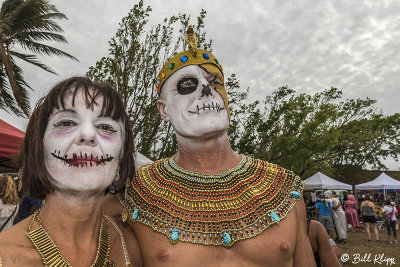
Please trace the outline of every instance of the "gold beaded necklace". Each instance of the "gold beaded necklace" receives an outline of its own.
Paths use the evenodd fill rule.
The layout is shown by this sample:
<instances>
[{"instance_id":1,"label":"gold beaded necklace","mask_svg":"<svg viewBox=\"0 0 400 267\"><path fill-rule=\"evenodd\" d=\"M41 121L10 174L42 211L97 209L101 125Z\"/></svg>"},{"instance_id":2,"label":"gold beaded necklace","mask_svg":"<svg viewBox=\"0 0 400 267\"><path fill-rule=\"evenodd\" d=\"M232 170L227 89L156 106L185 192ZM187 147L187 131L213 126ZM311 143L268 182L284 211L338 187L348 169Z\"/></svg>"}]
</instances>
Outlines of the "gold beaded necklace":
<instances>
[{"instance_id":1,"label":"gold beaded necklace","mask_svg":"<svg viewBox=\"0 0 400 267\"><path fill-rule=\"evenodd\" d=\"M28 226L26 235L31 241L34 245L41 256L44 265L50 267L55 266L68 267L72 266L63 258L59 249L44 228L42 224L41 220L39 216L40 209L34 213ZM110 226L107 217L103 215L101 221L100 231L99 238L99 242L96 255L95 260L91 267L97 267L110 266L109 256L110 248ZM30 231L32 224L36 220L39 226L36 230Z\"/></svg>"},{"instance_id":2,"label":"gold beaded necklace","mask_svg":"<svg viewBox=\"0 0 400 267\"><path fill-rule=\"evenodd\" d=\"M163 159L138 169L134 178L127 182L125 194L119 196L124 209L122 216L123 220L129 219L133 222L137 222L149 226L155 231L164 234L174 244L181 241L195 244L230 247L236 242L254 237L260 234L267 228L285 218L288 213L302 197L304 182L292 172L270 163L244 156L241 161L236 167L219 174L204 174L186 170L176 165L172 158Z\"/></svg>"}]
</instances>

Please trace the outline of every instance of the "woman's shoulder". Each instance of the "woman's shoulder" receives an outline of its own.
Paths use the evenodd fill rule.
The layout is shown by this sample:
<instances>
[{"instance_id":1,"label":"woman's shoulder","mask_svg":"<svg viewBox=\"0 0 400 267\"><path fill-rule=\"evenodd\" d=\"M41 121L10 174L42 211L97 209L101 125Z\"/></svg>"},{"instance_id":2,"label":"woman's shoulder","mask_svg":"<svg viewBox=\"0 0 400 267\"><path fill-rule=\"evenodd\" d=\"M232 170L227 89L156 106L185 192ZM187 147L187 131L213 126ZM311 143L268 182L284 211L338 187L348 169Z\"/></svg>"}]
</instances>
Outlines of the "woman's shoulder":
<instances>
[{"instance_id":1,"label":"woman's shoulder","mask_svg":"<svg viewBox=\"0 0 400 267\"><path fill-rule=\"evenodd\" d=\"M26 236L26 228L28 223L25 219L19 223L8 229L0 233L0 254L2 261L3 266L36 266L36 263L41 264L40 256L37 252L33 245L30 241Z\"/></svg>"},{"instance_id":2,"label":"woman's shoulder","mask_svg":"<svg viewBox=\"0 0 400 267\"><path fill-rule=\"evenodd\" d=\"M26 219L4 231L0 233L0 247L2 247L6 245L11 245L15 246L22 245L26 246L30 244L29 240L26 237L26 230L29 222L30 221Z\"/></svg>"}]
</instances>

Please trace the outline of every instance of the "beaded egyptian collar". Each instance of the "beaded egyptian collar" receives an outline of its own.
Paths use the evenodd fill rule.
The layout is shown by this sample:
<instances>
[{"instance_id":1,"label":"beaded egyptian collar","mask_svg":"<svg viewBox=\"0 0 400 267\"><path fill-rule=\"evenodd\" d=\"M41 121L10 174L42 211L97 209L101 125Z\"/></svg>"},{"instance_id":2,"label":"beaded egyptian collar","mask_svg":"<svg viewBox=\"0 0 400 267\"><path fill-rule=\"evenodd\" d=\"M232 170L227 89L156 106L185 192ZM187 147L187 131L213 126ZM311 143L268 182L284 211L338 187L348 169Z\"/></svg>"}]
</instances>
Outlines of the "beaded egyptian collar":
<instances>
[{"instance_id":1,"label":"beaded egyptian collar","mask_svg":"<svg viewBox=\"0 0 400 267\"><path fill-rule=\"evenodd\" d=\"M214 175L208 175L187 171L177 166L171 158L163 159L142 167L136 173L136 177L127 183L125 195L119 196L124 209L122 216L124 220L129 216L130 220L150 226L153 230L166 235L172 244L182 241L198 244L231 247L235 242L257 236L271 225L285 218L288 213L302 196L304 182L292 172L270 163L245 156L242 156L241 162L235 167L223 173Z\"/></svg>"}]
</instances>

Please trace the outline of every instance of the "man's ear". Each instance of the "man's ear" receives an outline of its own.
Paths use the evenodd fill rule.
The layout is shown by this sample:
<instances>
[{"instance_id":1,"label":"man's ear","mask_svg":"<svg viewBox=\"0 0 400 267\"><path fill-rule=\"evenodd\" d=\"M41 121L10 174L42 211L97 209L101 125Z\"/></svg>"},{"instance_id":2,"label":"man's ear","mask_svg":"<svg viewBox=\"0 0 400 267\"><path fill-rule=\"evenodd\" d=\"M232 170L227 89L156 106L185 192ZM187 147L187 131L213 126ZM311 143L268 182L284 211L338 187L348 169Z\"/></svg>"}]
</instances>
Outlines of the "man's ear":
<instances>
[{"instance_id":1,"label":"man's ear","mask_svg":"<svg viewBox=\"0 0 400 267\"><path fill-rule=\"evenodd\" d=\"M159 111L161 118L165 121L169 121L169 117L167 112L166 101L162 99L158 99L160 100L157 100L157 107Z\"/></svg>"}]
</instances>

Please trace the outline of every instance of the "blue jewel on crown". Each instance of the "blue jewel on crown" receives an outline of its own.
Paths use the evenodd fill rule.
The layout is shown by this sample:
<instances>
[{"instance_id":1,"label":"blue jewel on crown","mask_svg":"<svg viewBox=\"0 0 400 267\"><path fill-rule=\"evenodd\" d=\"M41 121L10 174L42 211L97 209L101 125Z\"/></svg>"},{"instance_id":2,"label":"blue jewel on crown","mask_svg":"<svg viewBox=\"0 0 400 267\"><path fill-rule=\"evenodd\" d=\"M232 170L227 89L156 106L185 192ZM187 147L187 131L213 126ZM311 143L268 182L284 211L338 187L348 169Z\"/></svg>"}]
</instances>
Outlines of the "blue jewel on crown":
<instances>
[{"instance_id":1,"label":"blue jewel on crown","mask_svg":"<svg viewBox=\"0 0 400 267\"><path fill-rule=\"evenodd\" d=\"M132 220L137 220L139 216L139 209L138 208L134 208L134 210L131 215Z\"/></svg>"},{"instance_id":2,"label":"blue jewel on crown","mask_svg":"<svg viewBox=\"0 0 400 267\"><path fill-rule=\"evenodd\" d=\"M171 232L169 236L171 240L175 242L176 241L178 241L179 237L179 230L174 228Z\"/></svg>"},{"instance_id":3,"label":"blue jewel on crown","mask_svg":"<svg viewBox=\"0 0 400 267\"><path fill-rule=\"evenodd\" d=\"M210 56L209 54L205 52L204 54L203 52L203 58L207 60L211 57Z\"/></svg>"},{"instance_id":4,"label":"blue jewel on crown","mask_svg":"<svg viewBox=\"0 0 400 267\"><path fill-rule=\"evenodd\" d=\"M272 221L277 222L281 221L280 220L280 219L276 212L272 211L274 212L272 212L268 215L272 218Z\"/></svg>"},{"instance_id":5,"label":"blue jewel on crown","mask_svg":"<svg viewBox=\"0 0 400 267\"><path fill-rule=\"evenodd\" d=\"M180 62L185 62L189 59L188 58L186 55L182 55L184 56L181 56L180 60L182 61Z\"/></svg>"}]
</instances>

